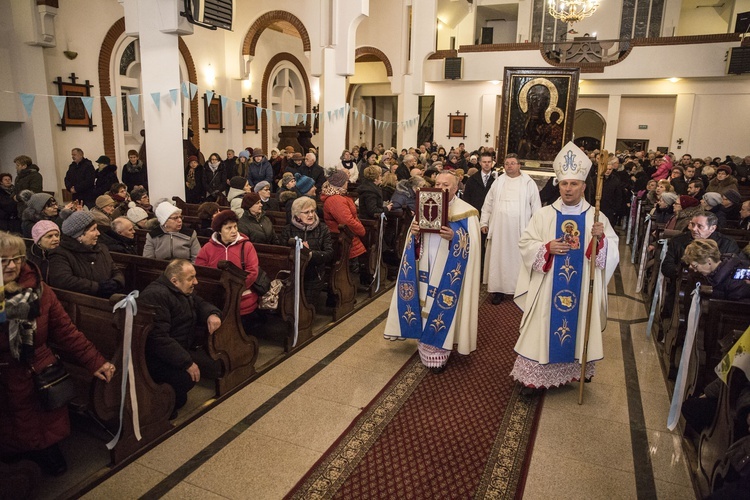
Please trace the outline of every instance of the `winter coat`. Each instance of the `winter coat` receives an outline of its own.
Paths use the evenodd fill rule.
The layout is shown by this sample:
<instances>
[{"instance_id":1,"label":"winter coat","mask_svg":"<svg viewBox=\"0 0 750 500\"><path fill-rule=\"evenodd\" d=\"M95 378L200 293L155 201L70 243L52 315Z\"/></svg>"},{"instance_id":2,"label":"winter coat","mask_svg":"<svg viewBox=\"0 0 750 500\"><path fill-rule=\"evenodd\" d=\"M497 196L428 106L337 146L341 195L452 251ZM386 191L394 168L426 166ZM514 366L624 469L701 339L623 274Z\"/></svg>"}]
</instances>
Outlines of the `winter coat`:
<instances>
[{"instance_id":1,"label":"winter coat","mask_svg":"<svg viewBox=\"0 0 750 500\"><path fill-rule=\"evenodd\" d=\"M363 178L358 187L359 211L359 216L364 219L379 219L381 213L385 212L383 205L383 194L381 189L371 181Z\"/></svg>"},{"instance_id":2,"label":"winter coat","mask_svg":"<svg viewBox=\"0 0 750 500\"><path fill-rule=\"evenodd\" d=\"M113 184L119 183L117 175L117 166L109 164L100 170L98 168L95 173L95 178L94 193L96 197L109 193L110 190Z\"/></svg>"},{"instance_id":3,"label":"winter coat","mask_svg":"<svg viewBox=\"0 0 750 500\"><path fill-rule=\"evenodd\" d=\"M395 192L391 199L392 207L393 210L401 210L408 209L416 213L416 193L412 187L410 181L408 180L401 181L397 184Z\"/></svg>"},{"instance_id":4,"label":"winter coat","mask_svg":"<svg viewBox=\"0 0 750 500\"><path fill-rule=\"evenodd\" d=\"M102 210L95 206L90 210L90 214L94 217L94 219L99 227L110 228L112 220L111 216L107 214Z\"/></svg>"},{"instance_id":5,"label":"winter coat","mask_svg":"<svg viewBox=\"0 0 750 500\"><path fill-rule=\"evenodd\" d=\"M203 183L204 181L203 166L199 165L195 168L194 175L194 186L190 189L187 184L190 167L186 167L185 172L185 187L186 203L199 204L203 202L206 190Z\"/></svg>"},{"instance_id":6,"label":"winter coat","mask_svg":"<svg viewBox=\"0 0 750 500\"><path fill-rule=\"evenodd\" d=\"M117 290L108 293L107 297L113 293L124 291L125 280L123 274L115 264L106 246L97 244L92 247L85 245L62 233L60 243L58 247L49 252L50 267L49 272L49 284L54 287L88 295L100 295L100 283L113 280L119 285Z\"/></svg>"},{"instance_id":7,"label":"winter coat","mask_svg":"<svg viewBox=\"0 0 750 500\"><path fill-rule=\"evenodd\" d=\"M146 342L146 354L147 358L157 359L166 364L181 370L185 370L192 365L193 360L189 352L194 343L196 326L206 324L208 317L214 314L221 317L221 311L214 305L201 298L194 292L187 296L177 288L162 274L145 288L139 295L137 302L151 306L155 309L153 325Z\"/></svg>"},{"instance_id":8,"label":"winter coat","mask_svg":"<svg viewBox=\"0 0 750 500\"><path fill-rule=\"evenodd\" d=\"M268 216L262 214L260 218L256 218L246 210L242 217L238 221L238 230L243 234L247 236L252 243L257 244L257 243L275 245L279 244L279 240L274 230L273 224L271 220Z\"/></svg>"},{"instance_id":9,"label":"winter coat","mask_svg":"<svg viewBox=\"0 0 750 500\"><path fill-rule=\"evenodd\" d=\"M263 210L264 212L269 211L281 211L282 209L279 200L272 197L265 201L261 199Z\"/></svg>"},{"instance_id":10,"label":"winter coat","mask_svg":"<svg viewBox=\"0 0 750 500\"><path fill-rule=\"evenodd\" d=\"M138 184L148 191L148 181L146 165L139 159L135 165L134 165L128 161L122 168L122 182L127 185L128 192L132 191Z\"/></svg>"},{"instance_id":11,"label":"winter coat","mask_svg":"<svg viewBox=\"0 0 750 500\"><path fill-rule=\"evenodd\" d=\"M162 260L171 260L175 258L187 259L194 262L200 250L200 244L198 241L196 232L192 229L187 228L183 228L178 232L165 232L161 225L147 234L143 252L144 257L152 258Z\"/></svg>"},{"instance_id":12,"label":"winter coat","mask_svg":"<svg viewBox=\"0 0 750 500\"><path fill-rule=\"evenodd\" d=\"M351 198L342 194L334 195L322 195L321 198L323 202L324 220L331 233L339 234L339 225L346 225L355 235L352 239L351 247L348 255L349 259L353 259L365 253L366 249L361 241L360 237L364 236L366 232L364 227L358 218L355 204Z\"/></svg>"},{"instance_id":13,"label":"winter coat","mask_svg":"<svg viewBox=\"0 0 750 500\"><path fill-rule=\"evenodd\" d=\"M18 212L18 203L13 199L14 193L13 191L9 192L2 188L0 188L0 230L14 232L20 232L21 228L21 221Z\"/></svg>"},{"instance_id":14,"label":"winter coat","mask_svg":"<svg viewBox=\"0 0 750 500\"><path fill-rule=\"evenodd\" d=\"M238 217L242 217L244 211L241 206L245 192L244 190L230 187L227 195L227 199L229 203L230 209L235 212Z\"/></svg>"},{"instance_id":15,"label":"winter coat","mask_svg":"<svg viewBox=\"0 0 750 500\"><path fill-rule=\"evenodd\" d=\"M662 272L665 277L672 279L676 277L679 264L687 246L693 241L692 233L688 232L671 238L668 243L668 249L662 264ZM708 236L717 243L719 250L721 254L738 254L740 250L735 240L723 235L719 231L715 231Z\"/></svg>"},{"instance_id":16,"label":"winter coat","mask_svg":"<svg viewBox=\"0 0 750 500\"><path fill-rule=\"evenodd\" d=\"M728 176L722 182L715 176L708 184L705 192L717 192L721 194L728 190L732 190L739 191L738 186L737 180L732 176Z\"/></svg>"},{"instance_id":17,"label":"winter coat","mask_svg":"<svg viewBox=\"0 0 750 500\"><path fill-rule=\"evenodd\" d=\"M240 314L244 316L253 312L257 308L259 299L258 294L251 289L259 273L259 262L254 246L244 234L238 233L237 238L227 245L222 243L219 234L215 233L201 249L195 261L195 265L217 268L219 261L227 260L246 272L245 289L242 293L240 303ZM242 263L244 259L244 267Z\"/></svg>"},{"instance_id":18,"label":"winter coat","mask_svg":"<svg viewBox=\"0 0 750 500\"><path fill-rule=\"evenodd\" d=\"M16 192L19 193L24 190L29 190L36 194L43 191L43 178L39 171L39 167L33 164L28 166L17 174L15 182Z\"/></svg>"},{"instance_id":19,"label":"winter coat","mask_svg":"<svg viewBox=\"0 0 750 500\"><path fill-rule=\"evenodd\" d=\"M67 406L51 411L44 411L41 407L28 365L11 357L9 350L8 321L0 324L0 455L47 448L67 437L71 433ZM107 361L75 326L49 286L40 283L40 278L35 267L27 264L23 267L17 283L26 288L42 288L39 301L40 313L36 319L37 327L34 337L34 369L40 371L55 361L55 356L47 344L48 339L72 355L92 374Z\"/></svg>"},{"instance_id":20,"label":"winter coat","mask_svg":"<svg viewBox=\"0 0 750 500\"><path fill-rule=\"evenodd\" d=\"M480 214L486 197L496 177L490 172L486 187L484 184L482 171L481 170L470 176L466 182L464 192L462 199L478 210ZM413 201L410 208L415 212L415 206ZM399 188L397 184L397 193ZM396 204L392 197L392 201Z\"/></svg>"},{"instance_id":21,"label":"winter coat","mask_svg":"<svg viewBox=\"0 0 750 500\"><path fill-rule=\"evenodd\" d=\"M311 167L307 167L303 160L303 162L301 165L295 168L294 171L298 172L302 175L307 176L313 179L318 192L319 194L326 179L325 172L323 168L316 161ZM293 167L295 165L292 163Z\"/></svg>"},{"instance_id":22,"label":"winter coat","mask_svg":"<svg viewBox=\"0 0 750 500\"><path fill-rule=\"evenodd\" d=\"M322 285L326 266L334 257L332 240L329 229L326 224L322 223L318 220L317 225L303 229L291 223L286 225L282 231L281 238L281 242L286 242L295 237L301 238L303 242L307 242L310 252L310 261L306 269L305 276L305 289L312 289L318 288Z\"/></svg>"},{"instance_id":23,"label":"winter coat","mask_svg":"<svg viewBox=\"0 0 750 500\"><path fill-rule=\"evenodd\" d=\"M359 175L359 169L356 161L352 160L348 162L341 160L338 165L336 169L345 171L349 177L349 182L354 183L358 181Z\"/></svg>"},{"instance_id":24,"label":"winter coat","mask_svg":"<svg viewBox=\"0 0 750 500\"><path fill-rule=\"evenodd\" d=\"M617 220L617 216L622 213L624 204L623 197L623 189L619 179L613 172L609 176L604 178L602 188L602 195L600 204L602 213L606 215L608 220L613 223Z\"/></svg>"},{"instance_id":25,"label":"winter coat","mask_svg":"<svg viewBox=\"0 0 750 500\"><path fill-rule=\"evenodd\" d=\"M726 300L741 300L746 301L750 299L750 285L746 284L743 280L735 280L733 277L737 268L747 268L750 264L741 252L740 254L728 255L722 256L722 261L714 272L706 277L709 285L713 287L711 298Z\"/></svg>"},{"instance_id":26,"label":"winter coat","mask_svg":"<svg viewBox=\"0 0 750 500\"><path fill-rule=\"evenodd\" d=\"M27 261L32 263L39 268L41 278L44 282L48 282L49 278L49 251L42 248L34 242L27 253Z\"/></svg>"},{"instance_id":27,"label":"winter coat","mask_svg":"<svg viewBox=\"0 0 750 500\"><path fill-rule=\"evenodd\" d=\"M34 225L41 220L51 220L61 228L62 220L59 215L51 218L47 216L42 212L36 212L32 207L27 207L22 214L21 219L22 234L24 238L31 238L31 231Z\"/></svg>"},{"instance_id":28,"label":"winter coat","mask_svg":"<svg viewBox=\"0 0 750 500\"><path fill-rule=\"evenodd\" d=\"M100 236L97 244L102 244L106 246L110 252L114 252L133 255L138 255L135 238L128 238L120 235L110 228L100 228Z\"/></svg>"},{"instance_id":29,"label":"winter coat","mask_svg":"<svg viewBox=\"0 0 750 500\"><path fill-rule=\"evenodd\" d=\"M667 161L663 161L656 171L650 177L655 180L663 180L668 179L670 173L672 168L672 163Z\"/></svg>"},{"instance_id":30,"label":"winter coat","mask_svg":"<svg viewBox=\"0 0 750 500\"><path fill-rule=\"evenodd\" d=\"M227 189L227 175L225 163L220 162L216 170L217 171L212 171L208 162L203 166L203 184L206 194L206 200L212 201L216 201L219 194L225 194Z\"/></svg>"},{"instance_id":31,"label":"winter coat","mask_svg":"<svg viewBox=\"0 0 750 500\"><path fill-rule=\"evenodd\" d=\"M89 159L83 158L79 164L72 162L69 167L64 179L65 188L70 190L75 187L76 194L72 194L73 201L81 200L87 207L91 208L95 203L96 196L94 190L96 174L96 170Z\"/></svg>"},{"instance_id":32,"label":"winter coat","mask_svg":"<svg viewBox=\"0 0 750 500\"><path fill-rule=\"evenodd\" d=\"M247 175L247 179L251 186L254 186L262 181L266 181L273 185L273 168L264 155L261 162L252 161L249 165Z\"/></svg>"}]
</instances>

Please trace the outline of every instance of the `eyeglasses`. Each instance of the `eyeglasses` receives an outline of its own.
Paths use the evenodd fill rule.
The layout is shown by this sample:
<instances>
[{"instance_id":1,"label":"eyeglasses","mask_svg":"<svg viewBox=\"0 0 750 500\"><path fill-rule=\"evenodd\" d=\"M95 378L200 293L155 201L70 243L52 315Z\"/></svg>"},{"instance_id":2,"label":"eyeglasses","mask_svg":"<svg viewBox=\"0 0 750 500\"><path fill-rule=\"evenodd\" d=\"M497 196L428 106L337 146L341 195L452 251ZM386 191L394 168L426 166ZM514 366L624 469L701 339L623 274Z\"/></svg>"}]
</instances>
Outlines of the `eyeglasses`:
<instances>
[{"instance_id":1,"label":"eyeglasses","mask_svg":"<svg viewBox=\"0 0 750 500\"><path fill-rule=\"evenodd\" d=\"M310 215L315 214L316 211L313 209L309 210L300 212L300 214L305 215Z\"/></svg>"},{"instance_id":2,"label":"eyeglasses","mask_svg":"<svg viewBox=\"0 0 750 500\"><path fill-rule=\"evenodd\" d=\"M53 198L50 198L46 204L45 203L45 208L48 207L56 206L58 205L57 201Z\"/></svg>"},{"instance_id":3,"label":"eyeglasses","mask_svg":"<svg viewBox=\"0 0 750 500\"><path fill-rule=\"evenodd\" d=\"M19 255L17 256L0 258L0 261L2 264L3 269L9 265L11 261L17 266L19 266L23 264L27 256L23 255Z\"/></svg>"},{"instance_id":4,"label":"eyeglasses","mask_svg":"<svg viewBox=\"0 0 750 500\"><path fill-rule=\"evenodd\" d=\"M184 216L180 215L169 216L168 220L178 221L183 219L183 217Z\"/></svg>"}]
</instances>

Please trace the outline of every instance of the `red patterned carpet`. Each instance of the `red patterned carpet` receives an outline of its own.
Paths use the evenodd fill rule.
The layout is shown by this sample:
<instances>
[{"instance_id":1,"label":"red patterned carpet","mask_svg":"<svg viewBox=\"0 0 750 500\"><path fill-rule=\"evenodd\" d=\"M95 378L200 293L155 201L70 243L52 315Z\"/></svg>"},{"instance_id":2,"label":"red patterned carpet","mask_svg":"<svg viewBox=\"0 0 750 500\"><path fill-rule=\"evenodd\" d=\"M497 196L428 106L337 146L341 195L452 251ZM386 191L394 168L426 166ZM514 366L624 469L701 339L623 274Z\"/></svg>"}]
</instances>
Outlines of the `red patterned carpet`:
<instances>
[{"instance_id":1,"label":"red patterned carpet","mask_svg":"<svg viewBox=\"0 0 750 500\"><path fill-rule=\"evenodd\" d=\"M469 356L452 355L445 373L435 375L422 366L416 354L289 494L286 498L520 498L541 403L540 397L519 396L518 388L509 376L515 357L513 350L522 314L510 299L495 307L487 300L479 309L478 349Z\"/></svg>"}]
</instances>

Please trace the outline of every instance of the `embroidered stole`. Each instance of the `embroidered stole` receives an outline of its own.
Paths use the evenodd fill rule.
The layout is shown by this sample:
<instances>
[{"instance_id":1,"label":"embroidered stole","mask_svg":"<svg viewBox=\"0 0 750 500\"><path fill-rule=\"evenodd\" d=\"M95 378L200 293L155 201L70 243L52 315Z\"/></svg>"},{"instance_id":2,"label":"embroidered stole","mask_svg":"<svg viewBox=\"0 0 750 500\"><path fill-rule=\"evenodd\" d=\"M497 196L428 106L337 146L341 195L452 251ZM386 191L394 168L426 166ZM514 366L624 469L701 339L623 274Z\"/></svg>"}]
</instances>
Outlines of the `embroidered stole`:
<instances>
[{"instance_id":1,"label":"embroidered stole","mask_svg":"<svg viewBox=\"0 0 750 500\"><path fill-rule=\"evenodd\" d=\"M401 336L407 338L417 338L423 343L442 348L454 320L459 301L459 297L468 260L470 245L468 229L468 217L460 220L447 223L456 234L450 242L441 241L431 274L428 270L428 255L423 247L420 260L416 258L416 241L413 235L409 237L400 268L396 288Z\"/></svg>"},{"instance_id":2,"label":"embroidered stole","mask_svg":"<svg viewBox=\"0 0 750 500\"><path fill-rule=\"evenodd\" d=\"M549 363L567 363L576 361L575 354L583 268L585 250L582 245L582 241L585 235L585 212L579 215L567 215L557 211L556 228L556 240L570 243L570 251L565 255L558 255L554 257L553 267L550 271L553 275L552 300L550 310L549 353Z\"/></svg>"}]
</instances>

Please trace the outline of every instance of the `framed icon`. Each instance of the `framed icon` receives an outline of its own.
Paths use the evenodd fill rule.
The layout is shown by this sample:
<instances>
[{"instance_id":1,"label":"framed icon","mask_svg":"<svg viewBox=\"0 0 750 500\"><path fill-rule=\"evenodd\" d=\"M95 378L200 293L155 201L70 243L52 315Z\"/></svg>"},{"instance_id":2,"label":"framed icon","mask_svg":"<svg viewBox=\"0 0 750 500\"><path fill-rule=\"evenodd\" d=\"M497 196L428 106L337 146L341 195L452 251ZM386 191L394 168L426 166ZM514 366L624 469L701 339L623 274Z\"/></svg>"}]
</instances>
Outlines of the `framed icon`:
<instances>
[{"instance_id":1,"label":"framed icon","mask_svg":"<svg viewBox=\"0 0 750 500\"><path fill-rule=\"evenodd\" d=\"M242 98L243 121L243 133L250 132L254 132L257 134L260 130L258 122L257 107L258 103L259 103L257 99L253 100L251 95L249 95L247 100L243 99Z\"/></svg>"},{"instance_id":2,"label":"framed icon","mask_svg":"<svg viewBox=\"0 0 750 500\"><path fill-rule=\"evenodd\" d=\"M222 133L224 129L223 124L223 110L221 105L220 96L215 93L209 103L208 100L207 95L204 94L203 98L204 102L204 118L205 122L204 131L208 132L210 130L217 130Z\"/></svg>"},{"instance_id":3,"label":"framed icon","mask_svg":"<svg viewBox=\"0 0 750 500\"><path fill-rule=\"evenodd\" d=\"M93 86L86 79L84 83L76 83L79 78L72 72L70 76L71 83L65 82L59 77L51 83L58 85L58 95L67 96L61 121L58 125L63 131L68 127L85 127L92 131L95 126L93 123L93 118L88 114L81 97L90 97L90 90Z\"/></svg>"},{"instance_id":4,"label":"framed icon","mask_svg":"<svg viewBox=\"0 0 750 500\"><path fill-rule=\"evenodd\" d=\"M460 137L464 139L467 137L465 133L467 113L462 114L457 110L455 114L449 114L449 125L448 129L449 131L448 138L456 137Z\"/></svg>"}]
</instances>

